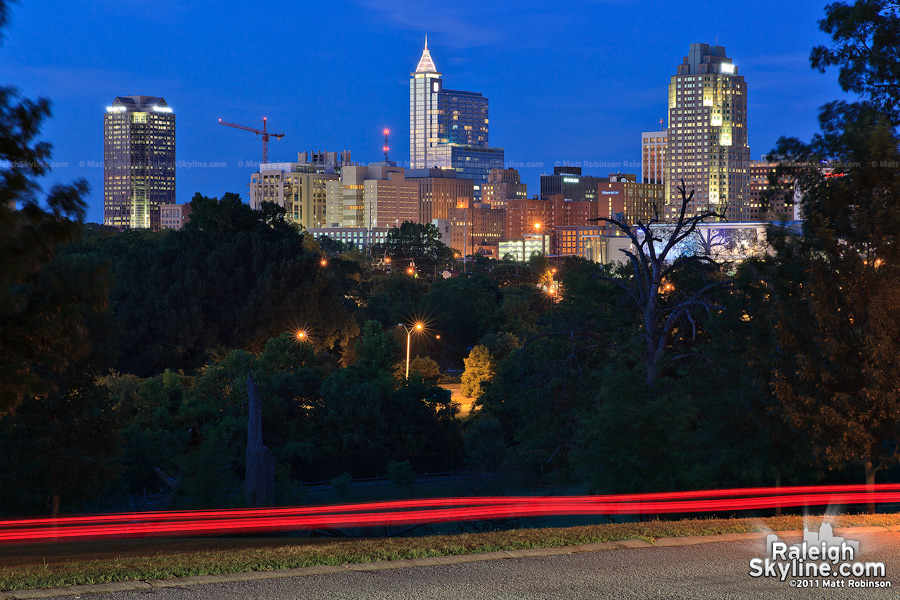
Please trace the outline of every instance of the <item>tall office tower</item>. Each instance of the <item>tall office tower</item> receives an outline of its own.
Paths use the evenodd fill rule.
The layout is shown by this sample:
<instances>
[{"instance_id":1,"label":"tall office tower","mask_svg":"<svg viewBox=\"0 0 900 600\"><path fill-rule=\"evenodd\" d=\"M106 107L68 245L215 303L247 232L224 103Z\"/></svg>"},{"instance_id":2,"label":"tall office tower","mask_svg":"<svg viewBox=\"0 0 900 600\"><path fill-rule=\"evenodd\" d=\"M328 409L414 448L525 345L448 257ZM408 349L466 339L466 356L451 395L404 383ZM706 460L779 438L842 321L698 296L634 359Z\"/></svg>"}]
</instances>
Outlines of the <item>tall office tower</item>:
<instances>
[{"instance_id":1,"label":"tall office tower","mask_svg":"<svg viewBox=\"0 0 900 600\"><path fill-rule=\"evenodd\" d=\"M104 224L124 229L160 229L159 205L175 203L175 115L163 98L136 95L116 98L104 114Z\"/></svg>"},{"instance_id":2,"label":"tall office tower","mask_svg":"<svg viewBox=\"0 0 900 600\"><path fill-rule=\"evenodd\" d=\"M642 183L663 184L665 177L665 154L667 142L667 131L663 130L664 131L642 132Z\"/></svg>"},{"instance_id":3,"label":"tall office tower","mask_svg":"<svg viewBox=\"0 0 900 600\"><path fill-rule=\"evenodd\" d=\"M519 172L515 169L510 168L508 169L492 169L488 175L488 179L482 190L482 202L490 205L494 208L504 208L508 199L522 199L527 198L527 184L521 183Z\"/></svg>"},{"instance_id":4,"label":"tall office tower","mask_svg":"<svg viewBox=\"0 0 900 600\"><path fill-rule=\"evenodd\" d=\"M489 124L488 99L478 93L443 88L442 74L438 72L428 49L426 36L425 48L418 64L410 79L410 165L412 169L433 168L454 168L463 179L473 179L475 199L481 198L481 187L486 181L491 168L503 168L504 149L489 147Z\"/></svg>"},{"instance_id":5,"label":"tall office tower","mask_svg":"<svg viewBox=\"0 0 900 600\"><path fill-rule=\"evenodd\" d=\"M724 47L693 43L669 84L668 122L665 173L666 198L668 204L667 217L674 218L681 206L681 197L677 188L683 178L688 195L694 190L694 197L687 214L695 214L707 209L724 212L728 221L741 221L744 217L744 205L747 199L749 156L747 125L747 86L743 77L738 75L738 69L726 55Z\"/></svg>"},{"instance_id":6,"label":"tall office tower","mask_svg":"<svg viewBox=\"0 0 900 600\"><path fill-rule=\"evenodd\" d=\"M439 97L442 86L442 74L437 71L428 49L426 36L425 48L414 73L410 76L410 168L417 169L436 166L431 151L440 141Z\"/></svg>"},{"instance_id":7,"label":"tall office tower","mask_svg":"<svg viewBox=\"0 0 900 600\"><path fill-rule=\"evenodd\" d=\"M553 175L540 175L540 198L548 198L560 194L566 199L578 201L597 201L598 184L607 180L601 177L582 175L581 167L562 166L554 168Z\"/></svg>"}]
</instances>

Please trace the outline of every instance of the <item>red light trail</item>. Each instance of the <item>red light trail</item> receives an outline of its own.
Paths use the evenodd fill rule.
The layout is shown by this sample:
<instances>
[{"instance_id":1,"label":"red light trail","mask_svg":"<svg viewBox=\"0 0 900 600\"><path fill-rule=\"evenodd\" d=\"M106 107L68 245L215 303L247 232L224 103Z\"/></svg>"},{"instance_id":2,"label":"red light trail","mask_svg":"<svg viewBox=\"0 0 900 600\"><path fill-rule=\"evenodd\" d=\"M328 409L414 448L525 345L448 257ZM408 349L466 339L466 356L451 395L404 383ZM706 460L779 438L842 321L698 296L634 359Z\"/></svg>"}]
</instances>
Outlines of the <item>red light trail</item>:
<instances>
[{"instance_id":1,"label":"red light trail","mask_svg":"<svg viewBox=\"0 0 900 600\"><path fill-rule=\"evenodd\" d=\"M156 536L213 535L333 528L374 527L510 518L574 515L679 514L835 505L900 502L900 484L881 484L871 488L861 485L748 488L658 493L588 496L532 497L476 497L442 498L303 507L127 513L0 521L0 543L17 543Z\"/></svg>"}]
</instances>

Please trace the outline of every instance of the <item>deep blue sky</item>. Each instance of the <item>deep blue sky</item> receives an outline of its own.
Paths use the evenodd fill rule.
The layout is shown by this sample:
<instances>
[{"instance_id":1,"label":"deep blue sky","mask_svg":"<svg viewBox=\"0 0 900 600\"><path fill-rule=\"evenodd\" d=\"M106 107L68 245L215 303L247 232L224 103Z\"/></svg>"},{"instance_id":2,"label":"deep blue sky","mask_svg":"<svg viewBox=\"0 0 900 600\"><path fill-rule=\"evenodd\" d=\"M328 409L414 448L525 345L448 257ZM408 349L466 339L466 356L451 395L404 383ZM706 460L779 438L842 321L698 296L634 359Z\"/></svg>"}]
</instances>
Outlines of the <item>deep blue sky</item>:
<instances>
[{"instance_id":1,"label":"deep blue sky","mask_svg":"<svg viewBox=\"0 0 900 600\"><path fill-rule=\"evenodd\" d=\"M808 139L816 130L817 107L841 95L833 72L822 75L809 68L809 48L827 41L816 25L823 15L824 0L716 2L630 0L504 3L485 0L315 2L206 0L92 0L88 2L29 0L12 4L12 21L0 50L0 85L17 85L26 95L50 97L55 112L43 135L54 144L54 160L62 163L47 182L84 177L91 183L89 221L102 221L102 168L88 166L103 160L102 115L115 95L163 95L177 115L177 160L188 162L225 162L222 168L178 168L177 201L186 203L196 191L212 196L235 190L245 196L251 170L237 163L259 160L260 144L253 135L217 125L217 118L248 124L267 116L273 128L285 132L284 140L270 143L270 160L295 160L298 150L350 150L355 161L381 160L381 128L393 129L391 159L408 160L408 79L420 56L424 33L446 87L481 92L490 98L490 143L506 149L506 161L543 163L543 167L519 169L531 195L538 192L538 176L562 161L640 162L640 131L654 130L665 115L668 82L692 41L722 44L748 82L751 156L759 159L782 134ZM586 173L604 175L609 167L585 168Z\"/></svg>"}]
</instances>

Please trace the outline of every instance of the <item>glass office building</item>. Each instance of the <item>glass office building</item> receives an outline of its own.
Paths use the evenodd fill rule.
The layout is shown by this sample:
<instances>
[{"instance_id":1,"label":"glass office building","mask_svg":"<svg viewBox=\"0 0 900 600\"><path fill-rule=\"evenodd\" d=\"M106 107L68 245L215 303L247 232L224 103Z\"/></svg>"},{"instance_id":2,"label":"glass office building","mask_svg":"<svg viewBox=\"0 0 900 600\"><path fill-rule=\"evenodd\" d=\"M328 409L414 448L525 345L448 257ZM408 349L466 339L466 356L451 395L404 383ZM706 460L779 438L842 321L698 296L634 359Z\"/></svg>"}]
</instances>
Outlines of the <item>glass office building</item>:
<instances>
[{"instance_id":1,"label":"glass office building","mask_svg":"<svg viewBox=\"0 0 900 600\"><path fill-rule=\"evenodd\" d=\"M480 200L482 183L486 183L490 169L504 167L504 148L489 148L489 122L488 99L479 93L443 88L442 75L438 72L429 52L426 37L425 47L415 72L411 73L410 86L410 168L454 168L461 178L472 179L475 183L475 198Z\"/></svg>"},{"instance_id":2,"label":"glass office building","mask_svg":"<svg viewBox=\"0 0 900 600\"><path fill-rule=\"evenodd\" d=\"M116 98L104 114L104 224L124 229L160 229L159 205L175 203L175 115L163 98L136 95Z\"/></svg>"}]
</instances>

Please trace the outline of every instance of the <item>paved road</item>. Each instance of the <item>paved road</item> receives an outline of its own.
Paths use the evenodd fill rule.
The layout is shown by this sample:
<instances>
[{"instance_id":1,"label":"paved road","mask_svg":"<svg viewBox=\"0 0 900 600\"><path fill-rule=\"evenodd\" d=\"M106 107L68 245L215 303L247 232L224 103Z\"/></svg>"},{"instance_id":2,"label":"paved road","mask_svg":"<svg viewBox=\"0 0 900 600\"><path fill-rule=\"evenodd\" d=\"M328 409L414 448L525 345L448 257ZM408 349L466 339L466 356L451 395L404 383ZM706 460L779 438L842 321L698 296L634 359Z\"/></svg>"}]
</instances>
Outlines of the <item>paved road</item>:
<instances>
[{"instance_id":1,"label":"paved road","mask_svg":"<svg viewBox=\"0 0 900 600\"><path fill-rule=\"evenodd\" d=\"M269 599L382 599L386 600L507 599L640 599L807 598L835 599L856 598L877 599L900 598L900 533L875 533L853 536L860 541L860 561L885 561L887 578L894 586L890 589L797 589L774 579L754 579L749 576L749 559L765 555L764 541L760 540L713 543L690 546L625 549L556 556L498 560L460 564L343 573L174 588L151 589L81 597L92 600Z\"/></svg>"}]
</instances>

